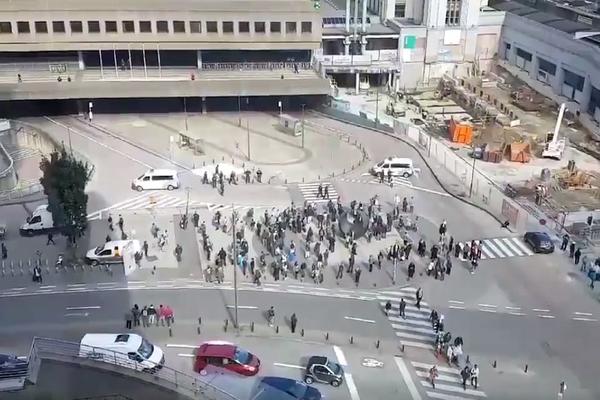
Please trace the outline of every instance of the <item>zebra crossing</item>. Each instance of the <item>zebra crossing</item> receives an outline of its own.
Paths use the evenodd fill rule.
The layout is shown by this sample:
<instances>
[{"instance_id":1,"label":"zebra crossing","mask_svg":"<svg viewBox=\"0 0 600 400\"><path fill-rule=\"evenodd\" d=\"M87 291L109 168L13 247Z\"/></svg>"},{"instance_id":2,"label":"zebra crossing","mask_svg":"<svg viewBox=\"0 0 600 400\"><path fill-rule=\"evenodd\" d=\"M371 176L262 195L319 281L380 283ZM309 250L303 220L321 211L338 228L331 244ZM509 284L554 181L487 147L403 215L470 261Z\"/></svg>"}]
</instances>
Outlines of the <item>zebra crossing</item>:
<instances>
[{"instance_id":1,"label":"zebra crossing","mask_svg":"<svg viewBox=\"0 0 600 400\"><path fill-rule=\"evenodd\" d=\"M433 350L436 336L429 319L431 310L427 303L422 301L420 309L415 306L416 298L416 288L411 287L407 287L394 291L383 291L376 295L383 309L387 301L390 301L392 305L387 317L399 340L401 345L426 349ZM406 318L400 317L399 306L402 297L406 303L405 314Z\"/></svg>"},{"instance_id":2,"label":"zebra crossing","mask_svg":"<svg viewBox=\"0 0 600 400\"><path fill-rule=\"evenodd\" d=\"M329 182L314 182L310 183L304 183L298 184L298 187L305 200L312 203L323 203L327 202L331 199L334 203L338 196L338 194L334 186ZM323 185L323 189L327 186L329 197L327 198L318 197L318 189L319 185Z\"/></svg>"},{"instance_id":3,"label":"zebra crossing","mask_svg":"<svg viewBox=\"0 0 600 400\"><path fill-rule=\"evenodd\" d=\"M482 399L487 397L486 392L474 388L467 382L466 390L462 385L462 380L459 369L437 365L438 373L439 374L435 381L435 388L433 388L429 379L429 370L432 368L433 364L411 361L413 367L416 375L427 396L432 399L447 400L455 400Z\"/></svg>"},{"instance_id":4,"label":"zebra crossing","mask_svg":"<svg viewBox=\"0 0 600 400\"><path fill-rule=\"evenodd\" d=\"M231 211L234 209L241 215L242 215L251 209L254 211L254 215L257 215L258 212L264 212L265 210L269 211L273 211L273 213L277 213L287 207L267 206L239 205L222 204L209 203L205 204L206 208L211 212L215 212L219 211L220 213Z\"/></svg>"},{"instance_id":5,"label":"zebra crossing","mask_svg":"<svg viewBox=\"0 0 600 400\"><path fill-rule=\"evenodd\" d=\"M522 256L530 256L535 254L521 238L515 237L510 237L506 238L496 238L476 240L476 243L481 244L481 260ZM465 245L470 246L470 241L466 242L460 242L459 244L461 248L461 260L462 258L462 250Z\"/></svg>"},{"instance_id":6,"label":"zebra crossing","mask_svg":"<svg viewBox=\"0 0 600 400\"><path fill-rule=\"evenodd\" d=\"M188 201L184 198L182 198L163 192L153 191L149 191L137 196L120 202L98 211L93 212L86 217L89 219L99 219L103 212L118 211L128 211L160 209L167 209L183 207L187 204L190 208L199 207L203 207L207 205L206 203L193 200Z\"/></svg>"},{"instance_id":7,"label":"zebra crossing","mask_svg":"<svg viewBox=\"0 0 600 400\"><path fill-rule=\"evenodd\" d=\"M353 178L340 178L339 181L343 182L354 183L371 184L375 184L382 185L378 177L373 177L369 179ZM413 185L409 178L399 177L401 176L392 177L392 183L394 186L397 185L411 187L413 187ZM385 179L383 185L390 185L390 183L386 177Z\"/></svg>"},{"instance_id":8,"label":"zebra crossing","mask_svg":"<svg viewBox=\"0 0 600 400\"><path fill-rule=\"evenodd\" d=\"M8 150L10 156L15 162L29 158L41 156L41 152L39 150L32 148L10 148L12 149Z\"/></svg>"}]
</instances>

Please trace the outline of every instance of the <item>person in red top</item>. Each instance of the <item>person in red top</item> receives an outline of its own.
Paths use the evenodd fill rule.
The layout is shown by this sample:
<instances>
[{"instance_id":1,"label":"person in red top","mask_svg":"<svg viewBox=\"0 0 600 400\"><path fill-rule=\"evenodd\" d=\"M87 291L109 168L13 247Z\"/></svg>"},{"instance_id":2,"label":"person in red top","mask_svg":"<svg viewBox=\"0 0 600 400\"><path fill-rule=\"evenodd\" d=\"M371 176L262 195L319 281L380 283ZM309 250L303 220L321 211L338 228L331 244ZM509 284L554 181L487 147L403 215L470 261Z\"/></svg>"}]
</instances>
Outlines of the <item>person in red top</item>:
<instances>
[{"instance_id":1,"label":"person in red top","mask_svg":"<svg viewBox=\"0 0 600 400\"><path fill-rule=\"evenodd\" d=\"M174 324L174 314L172 309L170 306L166 305L163 309L164 317L168 326L170 326L173 322Z\"/></svg>"}]
</instances>

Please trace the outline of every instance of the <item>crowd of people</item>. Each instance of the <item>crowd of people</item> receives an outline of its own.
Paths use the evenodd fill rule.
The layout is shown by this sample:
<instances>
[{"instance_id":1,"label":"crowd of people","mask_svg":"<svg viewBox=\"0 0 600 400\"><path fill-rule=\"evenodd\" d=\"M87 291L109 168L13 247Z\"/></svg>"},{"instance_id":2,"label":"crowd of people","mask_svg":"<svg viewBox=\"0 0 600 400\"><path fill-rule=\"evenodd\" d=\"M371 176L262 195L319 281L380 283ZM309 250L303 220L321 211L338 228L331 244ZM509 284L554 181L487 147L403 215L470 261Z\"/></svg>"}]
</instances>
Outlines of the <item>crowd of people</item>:
<instances>
[{"instance_id":1,"label":"crowd of people","mask_svg":"<svg viewBox=\"0 0 600 400\"><path fill-rule=\"evenodd\" d=\"M163 326L170 327L175 322L173 309L167 305L160 305L157 309L152 303L148 306L145 305L140 308L137 303L125 313L126 329L131 329L134 327L143 327L145 328L155 326Z\"/></svg>"}]
</instances>

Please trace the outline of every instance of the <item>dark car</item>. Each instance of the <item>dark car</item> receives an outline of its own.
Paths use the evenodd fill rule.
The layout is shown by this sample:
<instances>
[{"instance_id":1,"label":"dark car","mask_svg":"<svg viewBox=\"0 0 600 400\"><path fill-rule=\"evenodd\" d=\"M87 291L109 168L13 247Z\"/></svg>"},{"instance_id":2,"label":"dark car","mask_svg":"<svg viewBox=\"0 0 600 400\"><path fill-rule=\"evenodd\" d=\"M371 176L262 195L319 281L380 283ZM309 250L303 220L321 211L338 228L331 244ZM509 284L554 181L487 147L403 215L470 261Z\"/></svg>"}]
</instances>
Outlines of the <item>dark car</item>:
<instances>
[{"instance_id":1,"label":"dark car","mask_svg":"<svg viewBox=\"0 0 600 400\"><path fill-rule=\"evenodd\" d=\"M340 386L343 381L343 376L344 372L341 366L337 363L330 360L324 356L312 356L309 360L306 368L304 380L307 384L311 384L314 382L318 382L330 384L335 387Z\"/></svg>"},{"instance_id":2,"label":"dark car","mask_svg":"<svg viewBox=\"0 0 600 400\"><path fill-rule=\"evenodd\" d=\"M321 400L322 398L320 391L313 387L309 386L303 382L292 379L280 377L268 376L261 379L258 385L255 393L251 398L254 400Z\"/></svg>"},{"instance_id":3,"label":"dark car","mask_svg":"<svg viewBox=\"0 0 600 400\"><path fill-rule=\"evenodd\" d=\"M543 232L527 232L524 236L524 240L532 249L536 253L542 253L549 254L554 252L554 244L551 238L547 233Z\"/></svg>"}]
</instances>

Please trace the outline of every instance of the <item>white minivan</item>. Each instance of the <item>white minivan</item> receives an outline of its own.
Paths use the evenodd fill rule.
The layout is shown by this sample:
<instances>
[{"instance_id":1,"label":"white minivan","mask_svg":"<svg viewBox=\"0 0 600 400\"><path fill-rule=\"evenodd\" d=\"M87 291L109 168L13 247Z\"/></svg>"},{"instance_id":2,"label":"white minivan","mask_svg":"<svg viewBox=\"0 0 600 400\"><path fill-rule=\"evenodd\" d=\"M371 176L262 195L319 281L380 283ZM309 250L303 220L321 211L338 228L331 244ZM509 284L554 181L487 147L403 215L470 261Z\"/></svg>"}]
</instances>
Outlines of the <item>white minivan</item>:
<instances>
[{"instance_id":1,"label":"white minivan","mask_svg":"<svg viewBox=\"0 0 600 400\"><path fill-rule=\"evenodd\" d=\"M80 343L79 356L117 365L145 372L155 372L163 367L165 360L162 349L154 345L138 334L129 333L121 334L106 334L88 333L83 336Z\"/></svg>"},{"instance_id":2,"label":"white minivan","mask_svg":"<svg viewBox=\"0 0 600 400\"><path fill-rule=\"evenodd\" d=\"M412 160L408 158L390 157L380 162L371 168L371 174L378 175L382 170L386 178L389 170L393 176L401 176L406 178L411 176L415 173L415 169Z\"/></svg>"},{"instance_id":3,"label":"white minivan","mask_svg":"<svg viewBox=\"0 0 600 400\"><path fill-rule=\"evenodd\" d=\"M48 209L48 204L44 204L37 207L33 212L31 216L27 218L25 223L20 227L20 232L22 235L31 236L37 234L45 233L52 230L55 230L53 218L52 213Z\"/></svg>"},{"instance_id":4,"label":"white minivan","mask_svg":"<svg viewBox=\"0 0 600 400\"><path fill-rule=\"evenodd\" d=\"M180 184L176 170L162 169L151 169L132 182L132 188L137 191L150 190L172 190L179 188Z\"/></svg>"}]
</instances>

